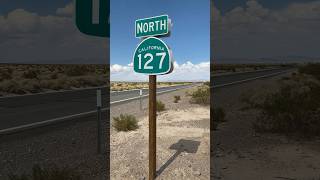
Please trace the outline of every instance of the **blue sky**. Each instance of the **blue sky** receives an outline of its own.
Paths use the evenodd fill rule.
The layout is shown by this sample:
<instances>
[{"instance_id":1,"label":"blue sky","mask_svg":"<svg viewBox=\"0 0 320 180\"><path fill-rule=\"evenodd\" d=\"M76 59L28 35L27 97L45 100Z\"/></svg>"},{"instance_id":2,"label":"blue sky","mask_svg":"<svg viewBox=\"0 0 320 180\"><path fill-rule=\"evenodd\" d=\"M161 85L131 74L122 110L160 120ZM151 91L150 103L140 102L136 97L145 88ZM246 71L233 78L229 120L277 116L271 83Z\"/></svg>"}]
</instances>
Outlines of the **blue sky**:
<instances>
[{"instance_id":1,"label":"blue sky","mask_svg":"<svg viewBox=\"0 0 320 180\"><path fill-rule=\"evenodd\" d=\"M210 9L209 0L196 1L192 0L175 1L169 0L140 0L136 1L128 0L111 0L111 37L110 41L111 55L111 64L128 65L132 60L133 51L140 41L140 39L135 38L134 32L136 19L166 14L173 20L173 26L171 36L163 39L173 50L175 60L180 64L191 60L193 64L205 61L209 61L210 49Z\"/></svg>"}]
</instances>

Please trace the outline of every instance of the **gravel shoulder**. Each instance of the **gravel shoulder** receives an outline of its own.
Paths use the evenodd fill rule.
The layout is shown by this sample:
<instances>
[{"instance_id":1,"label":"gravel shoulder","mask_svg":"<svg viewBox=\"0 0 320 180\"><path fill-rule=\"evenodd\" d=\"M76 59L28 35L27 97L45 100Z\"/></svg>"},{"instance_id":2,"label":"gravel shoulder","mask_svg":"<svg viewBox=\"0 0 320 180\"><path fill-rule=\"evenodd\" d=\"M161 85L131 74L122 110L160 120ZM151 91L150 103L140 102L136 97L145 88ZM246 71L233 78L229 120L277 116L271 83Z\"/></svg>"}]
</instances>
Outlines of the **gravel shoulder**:
<instances>
[{"instance_id":1,"label":"gravel shoulder","mask_svg":"<svg viewBox=\"0 0 320 180\"><path fill-rule=\"evenodd\" d=\"M242 111L241 108L245 105L239 100L243 93L259 91L272 91L277 88L276 81L285 75L275 77L258 80L242 84L219 89L216 90L213 96L214 106L218 106L224 108L227 114L226 118L227 122L220 124L217 131L212 132L213 142L211 145L213 152L211 158L211 172L212 170L211 178L216 179L231 180L235 179L246 180L269 180L276 179L305 180L320 179L320 139L310 141L293 139L289 139L283 136L274 134L256 134L250 126L257 116L257 112L253 111Z\"/></svg>"},{"instance_id":2,"label":"gravel shoulder","mask_svg":"<svg viewBox=\"0 0 320 180\"><path fill-rule=\"evenodd\" d=\"M184 89L164 94L158 95L157 99L165 103L168 110L157 114L157 168L160 172L157 179L161 179L165 180L170 179L209 179L210 170L209 151L210 134L209 121L210 107L188 103L190 97L186 96L186 92L192 89ZM135 115L139 120L139 130L128 132L117 132L112 127L110 138L111 179L121 180L126 179L139 179L148 178L148 129L147 104L148 98L143 101L143 110L140 110L140 105L138 100L121 105L111 107L111 118L123 113ZM181 96L179 103L173 103L175 94Z\"/></svg>"},{"instance_id":3,"label":"gravel shoulder","mask_svg":"<svg viewBox=\"0 0 320 180\"><path fill-rule=\"evenodd\" d=\"M80 174L82 179L99 180L106 179L108 166L106 153L102 154L97 154L97 127L94 115L78 119L76 121L59 124L54 126L46 127L11 135L0 136L0 179L7 180L9 174L13 173L19 175L26 173L27 174L31 174L33 165L39 165L42 167L51 167L56 166L60 168L66 167L71 170L76 174ZM106 116L105 112L102 116Z\"/></svg>"}]
</instances>

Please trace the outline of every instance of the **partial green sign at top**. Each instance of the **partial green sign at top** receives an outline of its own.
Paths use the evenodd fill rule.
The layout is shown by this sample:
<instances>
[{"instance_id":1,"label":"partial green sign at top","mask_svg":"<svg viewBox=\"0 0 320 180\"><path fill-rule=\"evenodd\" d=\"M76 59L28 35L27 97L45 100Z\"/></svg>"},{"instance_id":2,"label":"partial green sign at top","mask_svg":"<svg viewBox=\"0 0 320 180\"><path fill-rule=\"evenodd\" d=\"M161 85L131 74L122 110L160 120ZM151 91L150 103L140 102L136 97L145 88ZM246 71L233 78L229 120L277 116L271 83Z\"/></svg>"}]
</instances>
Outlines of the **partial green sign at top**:
<instances>
[{"instance_id":1,"label":"partial green sign at top","mask_svg":"<svg viewBox=\"0 0 320 180\"><path fill-rule=\"evenodd\" d=\"M169 21L168 15L163 15L159 16L151 17L149 18L139 19L135 21L135 34L136 38L146 37L155 36L165 35L169 33L170 19Z\"/></svg>"},{"instance_id":2,"label":"partial green sign at top","mask_svg":"<svg viewBox=\"0 0 320 180\"><path fill-rule=\"evenodd\" d=\"M75 0L75 16L76 24L79 30L83 33L89 35L104 37L110 37L110 26L109 22L110 8L110 0Z\"/></svg>"}]
</instances>

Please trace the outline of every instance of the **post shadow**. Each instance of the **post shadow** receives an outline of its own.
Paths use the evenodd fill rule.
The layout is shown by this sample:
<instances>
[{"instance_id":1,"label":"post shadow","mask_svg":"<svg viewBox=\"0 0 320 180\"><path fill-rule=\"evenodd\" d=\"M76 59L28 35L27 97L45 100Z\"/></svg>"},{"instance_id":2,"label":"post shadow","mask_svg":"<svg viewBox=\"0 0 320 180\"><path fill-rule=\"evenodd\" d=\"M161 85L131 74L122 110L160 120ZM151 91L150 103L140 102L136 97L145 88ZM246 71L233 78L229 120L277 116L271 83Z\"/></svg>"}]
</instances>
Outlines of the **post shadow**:
<instances>
[{"instance_id":1,"label":"post shadow","mask_svg":"<svg viewBox=\"0 0 320 180\"><path fill-rule=\"evenodd\" d=\"M173 144L168 148L170 149L177 150L167 161L167 162L160 167L156 174L156 178L157 177L173 162L182 152L191 153L196 153L200 144L200 142L199 141L195 141L191 140L180 139L177 143Z\"/></svg>"}]
</instances>

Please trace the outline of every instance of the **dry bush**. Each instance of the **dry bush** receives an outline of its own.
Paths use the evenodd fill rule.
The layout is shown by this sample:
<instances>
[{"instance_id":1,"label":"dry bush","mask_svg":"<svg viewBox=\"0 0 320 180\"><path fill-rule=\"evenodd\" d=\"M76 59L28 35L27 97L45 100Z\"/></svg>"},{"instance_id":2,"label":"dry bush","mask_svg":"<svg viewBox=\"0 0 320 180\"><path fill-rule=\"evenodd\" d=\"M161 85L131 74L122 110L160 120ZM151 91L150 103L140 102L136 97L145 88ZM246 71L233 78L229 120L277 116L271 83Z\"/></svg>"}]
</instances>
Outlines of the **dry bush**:
<instances>
[{"instance_id":1,"label":"dry bush","mask_svg":"<svg viewBox=\"0 0 320 180\"><path fill-rule=\"evenodd\" d=\"M181 97L179 96L174 96L174 103L178 103L181 99Z\"/></svg>"},{"instance_id":2,"label":"dry bush","mask_svg":"<svg viewBox=\"0 0 320 180\"><path fill-rule=\"evenodd\" d=\"M269 92L265 94L248 97L241 100L248 106L244 109L253 109L258 110L259 114L258 118L253 124L253 128L258 132L267 132L283 134L291 136L311 138L316 136L320 136L320 82L307 76L300 75L298 76L293 76L288 80L279 81L280 89L274 92Z\"/></svg>"},{"instance_id":3,"label":"dry bush","mask_svg":"<svg viewBox=\"0 0 320 180\"><path fill-rule=\"evenodd\" d=\"M222 123L226 121L225 117L226 115L224 109L220 107L216 107L218 108L213 108L213 127L214 125L213 129L216 129L220 123Z\"/></svg>"},{"instance_id":4,"label":"dry bush","mask_svg":"<svg viewBox=\"0 0 320 180\"><path fill-rule=\"evenodd\" d=\"M158 100L157 100L156 104L156 108L157 112L161 112L166 110L165 105L162 101Z\"/></svg>"},{"instance_id":5,"label":"dry bush","mask_svg":"<svg viewBox=\"0 0 320 180\"><path fill-rule=\"evenodd\" d=\"M118 117L114 117L113 120L113 127L118 131L130 131L138 129L138 122L135 116L131 115L124 114L120 114L120 116Z\"/></svg>"},{"instance_id":6,"label":"dry bush","mask_svg":"<svg viewBox=\"0 0 320 180\"><path fill-rule=\"evenodd\" d=\"M210 105L210 90L209 86L205 85L198 87L197 90L196 90L192 92L188 92L187 95L191 96L190 102L193 103L203 105Z\"/></svg>"},{"instance_id":7,"label":"dry bush","mask_svg":"<svg viewBox=\"0 0 320 180\"><path fill-rule=\"evenodd\" d=\"M27 79L39 79L40 70L39 70L35 68L31 68L27 70L23 73L23 77Z\"/></svg>"}]
</instances>

